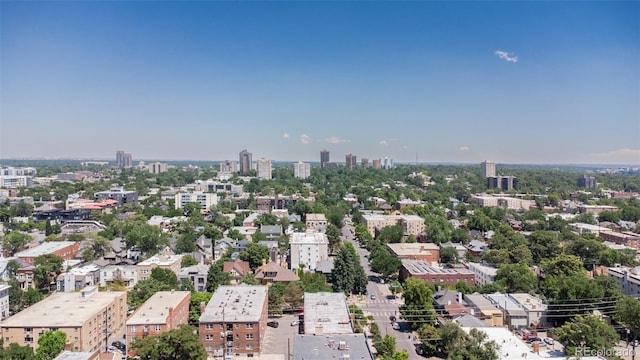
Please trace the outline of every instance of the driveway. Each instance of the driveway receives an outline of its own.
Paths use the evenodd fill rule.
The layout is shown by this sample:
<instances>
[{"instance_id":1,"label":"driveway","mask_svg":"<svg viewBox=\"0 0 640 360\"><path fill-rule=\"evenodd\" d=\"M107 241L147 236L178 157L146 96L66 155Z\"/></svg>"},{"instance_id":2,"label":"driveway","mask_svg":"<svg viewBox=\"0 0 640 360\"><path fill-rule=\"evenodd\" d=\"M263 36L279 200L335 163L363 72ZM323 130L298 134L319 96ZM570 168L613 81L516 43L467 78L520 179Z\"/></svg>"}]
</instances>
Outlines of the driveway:
<instances>
[{"instance_id":1,"label":"driveway","mask_svg":"<svg viewBox=\"0 0 640 360\"><path fill-rule=\"evenodd\" d=\"M292 321L297 320L299 316L295 315L285 315L280 318L269 319L269 321L278 321L279 327L277 328L267 327L265 334L265 338L262 345L261 358L273 355L273 356L277 355L282 356L282 359L288 359L287 354L292 353L293 349L293 338L298 332L298 326L291 326Z\"/></svg>"}]
</instances>

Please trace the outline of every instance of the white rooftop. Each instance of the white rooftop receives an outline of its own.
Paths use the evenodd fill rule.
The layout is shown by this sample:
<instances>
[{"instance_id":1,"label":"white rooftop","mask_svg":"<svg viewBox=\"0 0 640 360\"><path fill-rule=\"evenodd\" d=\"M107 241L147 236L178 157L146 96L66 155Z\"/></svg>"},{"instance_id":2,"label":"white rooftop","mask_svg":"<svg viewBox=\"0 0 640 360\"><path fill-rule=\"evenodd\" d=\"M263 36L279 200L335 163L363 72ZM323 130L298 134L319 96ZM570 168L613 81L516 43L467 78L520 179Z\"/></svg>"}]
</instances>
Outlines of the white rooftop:
<instances>
[{"instance_id":1,"label":"white rooftop","mask_svg":"<svg viewBox=\"0 0 640 360\"><path fill-rule=\"evenodd\" d=\"M318 335L327 334L349 334L353 333L349 312L345 297L343 293L318 292L320 293L304 293L304 320L305 334L314 334Z\"/></svg>"},{"instance_id":2,"label":"white rooftop","mask_svg":"<svg viewBox=\"0 0 640 360\"><path fill-rule=\"evenodd\" d=\"M223 322L223 320L227 322L259 322L262 315L263 306L267 299L267 292L268 288L265 286L257 286L241 284L236 286L219 286L206 307L200 318L200 322L215 323Z\"/></svg>"},{"instance_id":3,"label":"white rooftop","mask_svg":"<svg viewBox=\"0 0 640 360\"><path fill-rule=\"evenodd\" d=\"M301 244L305 243L320 244L328 243L328 239L326 234L317 232L295 232L291 234L290 240L290 244Z\"/></svg>"}]
</instances>

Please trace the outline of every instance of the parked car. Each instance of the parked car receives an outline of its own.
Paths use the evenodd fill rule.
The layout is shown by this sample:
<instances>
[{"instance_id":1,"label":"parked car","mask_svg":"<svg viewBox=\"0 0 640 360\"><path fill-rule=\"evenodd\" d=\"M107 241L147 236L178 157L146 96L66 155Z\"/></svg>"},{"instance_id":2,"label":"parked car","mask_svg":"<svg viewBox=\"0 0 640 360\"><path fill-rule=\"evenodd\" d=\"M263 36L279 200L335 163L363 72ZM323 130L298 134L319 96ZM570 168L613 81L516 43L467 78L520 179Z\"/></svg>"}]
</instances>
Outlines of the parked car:
<instances>
[{"instance_id":1,"label":"parked car","mask_svg":"<svg viewBox=\"0 0 640 360\"><path fill-rule=\"evenodd\" d=\"M400 326L398 322L393 322L392 324L392 328L395 330L400 330Z\"/></svg>"},{"instance_id":2,"label":"parked car","mask_svg":"<svg viewBox=\"0 0 640 360\"><path fill-rule=\"evenodd\" d=\"M376 295L375 294L371 294L370 298L372 299L370 300L376 300Z\"/></svg>"},{"instance_id":3,"label":"parked car","mask_svg":"<svg viewBox=\"0 0 640 360\"><path fill-rule=\"evenodd\" d=\"M544 338L544 342L549 345L553 345L554 344L554 340L551 338Z\"/></svg>"},{"instance_id":4,"label":"parked car","mask_svg":"<svg viewBox=\"0 0 640 360\"><path fill-rule=\"evenodd\" d=\"M301 323L300 322L299 320L295 320L291 322L291 326L297 326Z\"/></svg>"},{"instance_id":5,"label":"parked car","mask_svg":"<svg viewBox=\"0 0 640 360\"><path fill-rule=\"evenodd\" d=\"M122 352L124 352L126 348L126 346L123 342L119 341L116 341L111 344L111 345L116 348Z\"/></svg>"},{"instance_id":6,"label":"parked car","mask_svg":"<svg viewBox=\"0 0 640 360\"><path fill-rule=\"evenodd\" d=\"M526 341L529 343L540 342L541 342L541 339L539 337L535 337L531 336L529 337L528 337Z\"/></svg>"},{"instance_id":7,"label":"parked car","mask_svg":"<svg viewBox=\"0 0 640 360\"><path fill-rule=\"evenodd\" d=\"M277 328L279 327L279 323L276 321L269 321L268 323L267 321L267 326L274 327L272 328Z\"/></svg>"}]
</instances>

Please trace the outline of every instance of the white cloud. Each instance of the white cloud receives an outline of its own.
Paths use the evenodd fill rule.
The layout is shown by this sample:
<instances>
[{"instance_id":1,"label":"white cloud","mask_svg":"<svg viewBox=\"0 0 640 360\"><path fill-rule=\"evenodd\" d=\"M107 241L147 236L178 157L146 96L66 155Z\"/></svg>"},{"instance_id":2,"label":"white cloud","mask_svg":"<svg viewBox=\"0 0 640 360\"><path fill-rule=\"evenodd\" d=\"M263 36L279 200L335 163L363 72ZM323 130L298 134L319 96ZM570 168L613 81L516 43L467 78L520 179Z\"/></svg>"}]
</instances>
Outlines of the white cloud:
<instances>
[{"instance_id":1,"label":"white cloud","mask_svg":"<svg viewBox=\"0 0 640 360\"><path fill-rule=\"evenodd\" d=\"M341 139L335 136L331 136L333 137L325 138L325 142L333 144L344 143L348 143L349 141L350 140L342 139Z\"/></svg>"},{"instance_id":2,"label":"white cloud","mask_svg":"<svg viewBox=\"0 0 640 360\"><path fill-rule=\"evenodd\" d=\"M464 151L462 152L467 151L471 149L467 146L462 146L457 150L462 151Z\"/></svg>"},{"instance_id":3,"label":"white cloud","mask_svg":"<svg viewBox=\"0 0 640 360\"><path fill-rule=\"evenodd\" d=\"M607 160L608 162L631 163L637 164L640 160L640 149L621 148L612 151L599 153L593 153L588 155L595 160L600 161Z\"/></svg>"},{"instance_id":4,"label":"white cloud","mask_svg":"<svg viewBox=\"0 0 640 360\"><path fill-rule=\"evenodd\" d=\"M304 144L309 144L311 142L311 138L307 135L306 134L302 134L300 137L301 143Z\"/></svg>"},{"instance_id":5,"label":"white cloud","mask_svg":"<svg viewBox=\"0 0 640 360\"><path fill-rule=\"evenodd\" d=\"M389 144L390 143L386 140L380 140L379 143L381 145L385 145L385 146Z\"/></svg>"},{"instance_id":6,"label":"white cloud","mask_svg":"<svg viewBox=\"0 0 640 360\"><path fill-rule=\"evenodd\" d=\"M288 133L284 133L283 136L283 138L288 139L290 137Z\"/></svg>"},{"instance_id":7,"label":"white cloud","mask_svg":"<svg viewBox=\"0 0 640 360\"><path fill-rule=\"evenodd\" d=\"M501 50L496 50L495 53L498 57L508 62L516 63L518 60L518 58L519 57L510 55L509 53Z\"/></svg>"}]
</instances>

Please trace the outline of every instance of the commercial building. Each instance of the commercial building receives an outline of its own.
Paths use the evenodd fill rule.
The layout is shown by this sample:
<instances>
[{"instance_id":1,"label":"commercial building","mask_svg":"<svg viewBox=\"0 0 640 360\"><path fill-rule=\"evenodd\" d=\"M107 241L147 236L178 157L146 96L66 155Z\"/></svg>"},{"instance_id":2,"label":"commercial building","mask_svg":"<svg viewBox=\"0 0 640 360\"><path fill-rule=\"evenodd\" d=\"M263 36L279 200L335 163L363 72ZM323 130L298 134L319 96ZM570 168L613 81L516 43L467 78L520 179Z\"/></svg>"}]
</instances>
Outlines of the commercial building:
<instances>
[{"instance_id":1,"label":"commercial building","mask_svg":"<svg viewBox=\"0 0 640 360\"><path fill-rule=\"evenodd\" d=\"M234 286L219 286L199 318L199 336L209 356L223 356L239 354L244 354L251 357L256 356L261 352L265 334L268 315L268 306L267 287L241 284Z\"/></svg>"},{"instance_id":2,"label":"commercial building","mask_svg":"<svg viewBox=\"0 0 640 360\"><path fill-rule=\"evenodd\" d=\"M577 179L577 186L583 188L591 189L592 188L597 188L597 182L595 177L591 176L584 175Z\"/></svg>"},{"instance_id":3,"label":"commercial building","mask_svg":"<svg viewBox=\"0 0 640 360\"><path fill-rule=\"evenodd\" d=\"M542 319L547 309L547 305L543 303L542 299L539 298L527 293L512 293L507 295L520 305L524 310L527 316L527 322L528 326L535 325L533 326L541 325L547 322Z\"/></svg>"},{"instance_id":4,"label":"commercial building","mask_svg":"<svg viewBox=\"0 0 640 360\"><path fill-rule=\"evenodd\" d=\"M343 293L318 292L320 293L304 293L304 334L311 335L325 336L331 334L349 334L353 333L353 327L346 299Z\"/></svg>"},{"instance_id":5,"label":"commercial building","mask_svg":"<svg viewBox=\"0 0 640 360\"><path fill-rule=\"evenodd\" d=\"M330 152L327 150L325 149L320 152L320 165L322 169L326 168L326 164L330 162Z\"/></svg>"},{"instance_id":6,"label":"commercial building","mask_svg":"<svg viewBox=\"0 0 640 360\"><path fill-rule=\"evenodd\" d=\"M15 189L21 187L29 187L33 185L33 178L30 176L0 176L0 188Z\"/></svg>"},{"instance_id":7,"label":"commercial building","mask_svg":"<svg viewBox=\"0 0 640 360\"><path fill-rule=\"evenodd\" d=\"M346 360L344 359L370 360L374 359L371 349L364 334L361 333L357 334L338 334L323 336L295 335L293 342L293 360L322 360L329 359Z\"/></svg>"},{"instance_id":8,"label":"commercial building","mask_svg":"<svg viewBox=\"0 0 640 360\"><path fill-rule=\"evenodd\" d=\"M431 264L440 262L440 250L438 246L432 243L388 243L387 247L391 253L399 259L404 259L421 260Z\"/></svg>"},{"instance_id":9,"label":"commercial building","mask_svg":"<svg viewBox=\"0 0 640 360\"><path fill-rule=\"evenodd\" d=\"M272 165L270 160L265 158L262 158L256 161L256 174L257 178L262 179L268 179L268 180L272 179Z\"/></svg>"},{"instance_id":10,"label":"commercial building","mask_svg":"<svg viewBox=\"0 0 640 360\"><path fill-rule=\"evenodd\" d=\"M71 260L75 258L75 256L79 254L80 248L80 242L68 241L53 241L51 242L46 242L32 248L15 253L15 257L29 264L34 264L35 258L42 255L52 254L60 257L66 260Z\"/></svg>"},{"instance_id":11,"label":"commercial building","mask_svg":"<svg viewBox=\"0 0 640 360\"><path fill-rule=\"evenodd\" d=\"M511 329L529 326L527 314L518 302L506 294L494 293L496 294L487 294L484 296L497 307L502 310L505 315L505 324L509 326Z\"/></svg>"},{"instance_id":12,"label":"commercial building","mask_svg":"<svg viewBox=\"0 0 640 360\"><path fill-rule=\"evenodd\" d=\"M150 297L146 302L139 306L126 322L125 338L127 349L135 340L153 336L158 336L173 329L177 329L180 324L188 324L189 318L189 309L191 294L189 291L159 291Z\"/></svg>"},{"instance_id":13,"label":"commercial building","mask_svg":"<svg viewBox=\"0 0 640 360\"><path fill-rule=\"evenodd\" d=\"M37 351L39 338L47 331L61 331L65 333L70 350L77 351L97 351L108 347L107 339L112 336L125 325L127 309L126 292L98 292L96 287L84 288L81 292L63 293L55 293L22 311L6 319L0 323L4 348L8 347L10 343L16 343L21 346L29 346Z\"/></svg>"},{"instance_id":14,"label":"commercial building","mask_svg":"<svg viewBox=\"0 0 640 360\"><path fill-rule=\"evenodd\" d=\"M218 194L214 193L192 192L194 193L176 193L174 197L175 197L175 209L181 209L188 203L194 202L199 204L202 210L209 210L213 206L217 205L218 201Z\"/></svg>"},{"instance_id":15,"label":"commercial building","mask_svg":"<svg viewBox=\"0 0 640 360\"><path fill-rule=\"evenodd\" d=\"M321 213L311 213L306 215L306 220L305 218L306 227L307 231L320 232L325 232L328 225L327 218L326 220L325 214Z\"/></svg>"},{"instance_id":16,"label":"commercial building","mask_svg":"<svg viewBox=\"0 0 640 360\"><path fill-rule=\"evenodd\" d=\"M303 179L307 179L310 175L311 170L311 166L310 163L307 163L299 161L298 162L293 164L294 173L294 177L296 178Z\"/></svg>"},{"instance_id":17,"label":"commercial building","mask_svg":"<svg viewBox=\"0 0 640 360\"><path fill-rule=\"evenodd\" d=\"M399 279L403 281L409 277L418 278L434 286L454 286L460 281L465 282L467 285L474 286L474 274L470 271L466 269L452 269L438 268L423 260L417 260L403 259L399 275Z\"/></svg>"},{"instance_id":18,"label":"commercial building","mask_svg":"<svg viewBox=\"0 0 640 360\"><path fill-rule=\"evenodd\" d=\"M614 212L618 211L618 207L609 205L590 205L582 204L584 205L579 205L578 208L579 213L587 213L595 215L597 215L604 211Z\"/></svg>"},{"instance_id":19,"label":"commercial building","mask_svg":"<svg viewBox=\"0 0 640 360\"><path fill-rule=\"evenodd\" d=\"M121 150L120 150L116 152L116 166L119 167L124 168L128 168L132 166L132 155Z\"/></svg>"},{"instance_id":20,"label":"commercial building","mask_svg":"<svg viewBox=\"0 0 640 360\"><path fill-rule=\"evenodd\" d=\"M328 259L328 239L325 233L317 233L307 232L303 233L297 232L291 234L289 243L290 247L291 267L292 270L296 270L303 266L305 270L314 271L316 270L318 262L324 260Z\"/></svg>"},{"instance_id":21,"label":"commercial building","mask_svg":"<svg viewBox=\"0 0 640 360\"><path fill-rule=\"evenodd\" d=\"M496 164L493 162L488 160L486 161L481 162L481 177L484 179L491 177L495 177L496 175Z\"/></svg>"},{"instance_id":22,"label":"commercial building","mask_svg":"<svg viewBox=\"0 0 640 360\"><path fill-rule=\"evenodd\" d=\"M252 168L252 153L248 152L245 148L245 150L242 150L239 154L239 171L240 175L245 176L251 175L250 174L250 172Z\"/></svg>"},{"instance_id":23,"label":"commercial building","mask_svg":"<svg viewBox=\"0 0 640 360\"><path fill-rule=\"evenodd\" d=\"M485 264L469 262L467 264L468 268L474 275L475 281L475 285L479 286L483 286L494 282L497 274L497 269L493 267L489 266Z\"/></svg>"},{"instance_id":24,"label":"commercial building","mask_svg":"<svg viewBox=\"0 0 640 360\"><path fill-rule=\"evenodd\" d=\"M37 172L36 168L30 167L17 167L19 168L11 167L2 167L4 168L0 168L0 176L34 176L38 173Z\"/></svg>"},{"instance_id":25,"label":"commercial building","mask_svg":"<svg viewBox=\"0 0 640 360\"><path fill-rule=\"evenodd\" d=\"M179 272L181 267L181 263L183 255L176 255L171 251L169 247L165 247L160 254L155 255L137 264L136 266L138 281L146 280L150 278L152 269L157 268L169 269L177 275Z\"/></svg>"},{"instance_id":26,"label":"commercial building","mask_svg":"<svg viewBox=\"0 0 640 360\"><path fill-rule=\"evenodd\" d=\"M490 326L504 326L504 319L503 312L495 305L481 294L466 294L462 296L464 301L473 311L475 316L484 321Z\"/></svg>"},{"instance_id":27,"label":"commercial building","mask_svg":"<svg viewBox=\"0 0 640 360\"><path fill-rule=\"evenodd\" d=\"M111 199L118 201L118 205L121 206L127 204L138 204L138 195L137 191L131 190L125 190L122 187L118 188L113 188L107 191L95 192L94 197L95 201Z\"/></svg>"}]
</instances>

